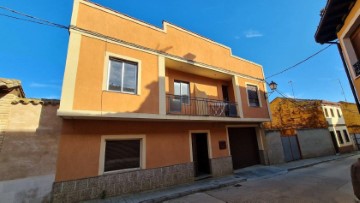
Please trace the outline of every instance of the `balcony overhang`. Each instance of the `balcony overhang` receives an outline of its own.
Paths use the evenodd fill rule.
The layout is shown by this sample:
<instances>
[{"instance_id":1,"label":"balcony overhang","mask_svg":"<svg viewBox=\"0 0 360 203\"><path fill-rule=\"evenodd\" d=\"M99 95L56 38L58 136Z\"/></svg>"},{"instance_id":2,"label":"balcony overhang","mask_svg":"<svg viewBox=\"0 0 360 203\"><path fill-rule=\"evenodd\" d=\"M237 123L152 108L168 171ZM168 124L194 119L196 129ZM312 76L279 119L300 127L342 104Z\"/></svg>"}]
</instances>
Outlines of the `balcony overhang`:
<instances>
[{"instance_id":1,"label":"balcony overhang","mask_svg":"<svg viewBox=\"0 0 360 203\"><path fill-rule=\"evenodd\" d=\"M346 18L356 1L357 0L328 0L327 3L326 7L324 9L321 14L321 19L319 25L315 34L315 38L316 42L323 44L334 40L337 39L337 32L341 29Z\"/></svg>"},{"instance_id":2,"label":"balcony overhang","mask_svg":"<svg viewBox=\"0 0 360 203\"><path fill-rule=\"evenodd\" d=\"M232 79L233 75L229 73L225 73L220 70L211 69L199 66L194 64L191 60L187 61L180 61L168 58L166 58L165 61L165 66L166 68L175 70L191 74L209 78L215 79L228 81Z\"/></svg>"},{"instance_id":3,"label":"balcony overhang","mask_svg":"<svg viewBox=\"0 0 360 203\"><path fill-rule=\"evenodd\" d=\"M58 116L64 119L81 119L88 120L111 120L144 121L164 121L169 122L174 121L181 122L179 121L186 122L192 121L195 122L223 122L246 123L251 122L256 123L266 122L270 121L270 118L252 118L224 117L202 116L197 116L175 115L165 115L153 114L131 113L105 112L94 111L76 110L67 111L65 110L58 110L57 115Z\"/></svg>"}]
</instances>

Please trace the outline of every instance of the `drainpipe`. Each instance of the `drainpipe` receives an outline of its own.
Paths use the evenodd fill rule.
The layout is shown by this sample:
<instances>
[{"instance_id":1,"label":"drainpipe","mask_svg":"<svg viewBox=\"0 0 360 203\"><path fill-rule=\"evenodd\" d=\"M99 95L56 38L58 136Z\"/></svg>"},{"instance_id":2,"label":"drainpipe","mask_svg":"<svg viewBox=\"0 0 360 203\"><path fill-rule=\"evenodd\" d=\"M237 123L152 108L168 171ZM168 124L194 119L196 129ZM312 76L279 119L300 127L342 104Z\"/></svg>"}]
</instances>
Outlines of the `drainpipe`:
<instances>
[{"instance_id":1,"label":"drainpipe","mask_svg":"<svg viewBox=\"0 0 360 203\"><path fill-rule=\"evenodd\" d=\"M354 87L353 82L351 78L349 70L344 58L343 51L341 46L340 43L336 42L327 42L324 44L336 44L342 61L347 77L355 100L359 114L360 114L360 104L358 99L357 94Z\"/></svg>"}]
</instances>

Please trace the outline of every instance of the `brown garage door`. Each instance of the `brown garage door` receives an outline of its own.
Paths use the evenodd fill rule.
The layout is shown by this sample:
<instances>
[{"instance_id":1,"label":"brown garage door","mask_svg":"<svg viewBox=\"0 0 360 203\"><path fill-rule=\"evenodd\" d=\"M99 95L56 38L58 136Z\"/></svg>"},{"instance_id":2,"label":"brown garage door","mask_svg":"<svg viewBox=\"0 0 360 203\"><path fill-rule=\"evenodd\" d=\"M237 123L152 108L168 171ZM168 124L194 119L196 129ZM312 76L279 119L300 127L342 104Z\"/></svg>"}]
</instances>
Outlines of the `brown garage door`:
<instances>
[{"instance_id":1,"label":"brown garage door","mask_svg":"<svg viewBox=\"0 0 360 203\"><path fill-rule=\"evenodd\" d=\"M228 128L230 147L234 169L238 169L258 164L260 163L259 158L258 144L257 141L255 128Z\"/></svg>"}]
</instances>

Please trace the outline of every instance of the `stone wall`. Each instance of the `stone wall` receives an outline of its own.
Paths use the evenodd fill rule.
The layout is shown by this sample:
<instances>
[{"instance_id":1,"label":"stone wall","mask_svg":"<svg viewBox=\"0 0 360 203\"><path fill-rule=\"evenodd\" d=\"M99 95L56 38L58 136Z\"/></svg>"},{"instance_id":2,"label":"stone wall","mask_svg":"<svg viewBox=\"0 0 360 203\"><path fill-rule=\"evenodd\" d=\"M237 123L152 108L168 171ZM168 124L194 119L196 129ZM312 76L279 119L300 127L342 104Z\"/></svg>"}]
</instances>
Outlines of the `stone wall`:
<instances>
[{"instance_id":1,"label":"stone wall","mask_svg":"<svg viewBox=\"0 0 360 203\"><path fill-rule=\"evenodd\" d=\"M53 202L77 202L85 200L96 199L133 193L144 191L157 189L183 183L194 181L194 170L193 163L185 163L187 164L182 164L159 168L151 169L139 170L127 172L104 175L83 179L60 182L55 182L53 185L53 191L52 198Z\"/></svg>"},{"instance_id":2,"label":"stone wall","mask_svg":"<svg viewBox=\"0 0 360 203\"><path fill-rule=\"evenodd\" d=\"M327 128L325 129L305 129L297 130L297 135L299 143L301 154L303 159L310 158L324 156L331 155L335 154L335 150L333 144L329 130Z\"/></svg>"},{"instance_id":3,"label":"stone wall","mask_svg":"<svg viewBox=\"0 0 360 203\"><path fill-rule=\"evenodd\" d=\"M210 160L212 175L214 177L218 177L231 174L233 173L232 157L230 156L231 157L226 157L211 159Z\"/></svg>"},{"instance_id":4,"label":"stone wall","mask_svg":"<svg viewBox=\"0 0 360 203\"><path fill-rule=\"evenodd\" d=\"M27 99L36 102L24 103L17 102L20 98L12 94L1 95L0 106L0 193L5 202L38 202L49 201L55 174L58 146L62 123L62 119L56 116L58 106L58 102L49 105L45 105L38 100Z\"/></svg>"},{"instance_id":5,"label":"stone wall","mask_svg":"<svg viewBox=\"0 0 360 203\"><path fill-rule=\"evenodd\" d=\"M284 163L285 158L284 155L283 146L282 144L280 131L266 131L265 134L267 145L267 151L269 164L275 164Z\"/></svg>"}]
</instances>

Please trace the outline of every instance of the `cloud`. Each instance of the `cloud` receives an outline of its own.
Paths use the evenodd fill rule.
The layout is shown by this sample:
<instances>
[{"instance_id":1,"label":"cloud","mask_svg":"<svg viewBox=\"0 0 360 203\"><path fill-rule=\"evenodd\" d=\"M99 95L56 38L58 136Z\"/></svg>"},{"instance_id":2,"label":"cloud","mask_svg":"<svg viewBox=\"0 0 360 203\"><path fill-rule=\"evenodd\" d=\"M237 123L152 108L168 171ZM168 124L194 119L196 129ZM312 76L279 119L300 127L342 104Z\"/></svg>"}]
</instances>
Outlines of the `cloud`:
<instances>
[{"instance_id":1,"label":"cloud","mask_svg":"<svg viewBox=\"0 0 360 203\"><path fill-rule=\"evenodd\" d=\"M238 36L233 37L237 40L238 40L242 37Z\"/></svg>"},{"instance_id":2,"label":"cloud","mask_svg":"<svg viewBox=\"0 0 360 203\"><path fill-rule=\"evenodd\" d=\"M52 84L38 83L34 82L29 85L29 86L33 88L60 88L60 86L58 85Z\"/></svg>"},{"instance_id":3,"label":"cloud","mask_svg":"<svg viewBox=\"0 0 360 203\"><path fill-rule=\"evenodd\" d=\"M245 31L244 34L246 38L250 38L263 37L264 35L258 31L250 29L250 30Z\"/></svg>"}]
</instances>

